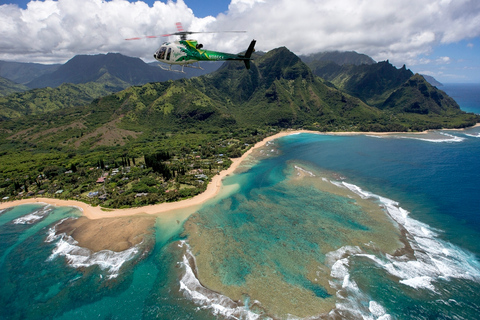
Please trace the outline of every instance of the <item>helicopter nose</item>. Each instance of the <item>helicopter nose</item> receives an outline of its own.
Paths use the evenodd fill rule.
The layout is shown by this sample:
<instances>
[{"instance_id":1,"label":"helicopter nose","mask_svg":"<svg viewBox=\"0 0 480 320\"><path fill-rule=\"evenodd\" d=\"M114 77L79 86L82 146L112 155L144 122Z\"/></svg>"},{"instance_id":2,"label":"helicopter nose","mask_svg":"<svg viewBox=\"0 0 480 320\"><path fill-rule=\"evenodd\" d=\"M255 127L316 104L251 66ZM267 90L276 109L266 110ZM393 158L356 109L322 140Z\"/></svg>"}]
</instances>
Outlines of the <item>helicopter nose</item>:
<instances>
[{"instance_id":1,"label":"helicopter nose","mask_svg":"<svg viewBox=\"0 0 480 320\"><path fill-rule=\"evenodd\" d=\"M156 60L157 58L157 54L155 52L153 56Z\"/></svg>"}]
</instances>

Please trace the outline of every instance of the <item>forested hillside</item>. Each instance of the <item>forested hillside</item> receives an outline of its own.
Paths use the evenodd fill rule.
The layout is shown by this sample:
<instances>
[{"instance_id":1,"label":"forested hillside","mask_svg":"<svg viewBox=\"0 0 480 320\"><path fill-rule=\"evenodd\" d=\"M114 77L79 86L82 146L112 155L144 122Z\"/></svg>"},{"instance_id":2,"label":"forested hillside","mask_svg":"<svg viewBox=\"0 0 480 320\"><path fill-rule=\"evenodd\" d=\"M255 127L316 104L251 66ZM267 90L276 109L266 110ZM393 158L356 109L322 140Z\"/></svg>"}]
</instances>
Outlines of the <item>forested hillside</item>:
<instances>
[{"instance_id":1,"label":"forested hillside","mask_svg":"<svg viewBox=\"0 0 480 320\"><path fill-rule=\"evenodd\" d=\"M259 140L286 128L302 128L323 131L407 131L446 127L465 127L479 122L479 116L462 112L456 103L443 92L430 85L420 75L412 75L404 68L398 71L403 75L409 74L408 80L388 79L387 74L396 74L388 63L371 64L380 71L378 77L370 80L372 90L388 88L389 94L374 94L378 102L370 106L362 91L355 96L340 89L330 81L317 77L301 59L284 47L263 54L257 54L250 70L246 70L243 63L235 61L226 63L218 70L208 75L174 81L154 82L139 86L132 86L122 91L104 96L100 93L91 103L85 102L93 97L92 92L99 92L82 85L64 84L57 88L38 89L21 94L5 97L13 107L7 109L19 114L4 116L0 123L0 197L23 197L41 194L63 198L73 198L110 207L119 207L178 200L203 192L211 177L230 164L229 157L238 157ZM356 76L357 84L367 80L372 72L365 72ZM356 77L347 71L346 77L352 79ZM43 107L59 102L62 106ZM47 98L42 94L51 89ZM79 96L85 96L83 103Z\"/></svg>"}]
</instances>

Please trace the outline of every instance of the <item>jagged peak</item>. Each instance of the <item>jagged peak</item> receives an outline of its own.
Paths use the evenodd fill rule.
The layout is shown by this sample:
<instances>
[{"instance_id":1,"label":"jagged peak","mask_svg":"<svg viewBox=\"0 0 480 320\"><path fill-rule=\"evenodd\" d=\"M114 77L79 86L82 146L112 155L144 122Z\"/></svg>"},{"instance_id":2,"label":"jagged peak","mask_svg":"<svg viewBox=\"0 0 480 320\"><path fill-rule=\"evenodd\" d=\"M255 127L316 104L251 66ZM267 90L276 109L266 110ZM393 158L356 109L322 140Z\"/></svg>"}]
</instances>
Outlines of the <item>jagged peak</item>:
<instances>
[{"instance_id":1,"label":"jagged peak","mask_svg":"<svg viewBox=\"0 0 480 320\"><path fill-rule=\"evenodd\" d=\"M271 50L265 54L262 58L262 60L277 59L281 57L283 61L288 61L292 64L298 63L297 62L301 59L286 47L282 46Z\"/></svg>"},{"instance_id":2,"label":"jagged peak","mask_svg":"<svg viewBox=\"0 0 480 320\"><path fill-rule=\"evenodd\" d=\"M258 67L263 77L266 81L267 87L276 79L284 78L290 80L298 78L309 79L313 79L314 77L309 67L296 55L286 47L280 47L270 51L258 61Z\"/></svg>"}]
</instances>

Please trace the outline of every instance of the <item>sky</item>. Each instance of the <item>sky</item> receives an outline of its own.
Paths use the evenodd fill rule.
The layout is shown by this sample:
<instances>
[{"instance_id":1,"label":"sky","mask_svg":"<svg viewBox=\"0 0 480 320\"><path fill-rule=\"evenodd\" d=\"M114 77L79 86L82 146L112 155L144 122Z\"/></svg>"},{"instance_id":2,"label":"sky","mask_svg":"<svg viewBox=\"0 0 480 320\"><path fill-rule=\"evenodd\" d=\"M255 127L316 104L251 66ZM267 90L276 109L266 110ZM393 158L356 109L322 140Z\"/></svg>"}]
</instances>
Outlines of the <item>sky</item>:
<instances>
[{"instance_id":1,"label":"sky","mask_svg":"<svg viewBox=\"0 0 480 320\"><path fill-rule=\"evenodd\" d=\"M153 54L162 42L175 40L175 36L129 41L125 38L171 33L176 31L176 22L181 22L185 30L196 31L247 31L243 33L216 33L196 34L195 38L204 45L204 49L235 53L245 50L252 39L257 39L256 50L267 51L284 46L296 54L309 54L326 51L354 51L368 55L377 61L388 60L399 69L404 65L413 72L430 75L444 83L480 83L480 0L474 0L162 0L37 0L0 0L0 60L43 63L64 63L78 54L94 54L117 52L149 62L153 60Z\"/></svg>"}]
</instances>

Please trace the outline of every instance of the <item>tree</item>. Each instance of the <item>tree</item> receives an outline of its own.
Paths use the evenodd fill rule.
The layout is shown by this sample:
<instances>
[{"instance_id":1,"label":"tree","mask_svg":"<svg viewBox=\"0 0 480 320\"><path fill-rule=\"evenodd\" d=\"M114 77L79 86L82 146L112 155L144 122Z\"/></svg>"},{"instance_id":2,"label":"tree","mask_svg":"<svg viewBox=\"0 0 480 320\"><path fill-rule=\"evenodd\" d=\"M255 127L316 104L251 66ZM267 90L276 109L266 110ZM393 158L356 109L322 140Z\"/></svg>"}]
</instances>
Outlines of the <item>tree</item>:
<instances>
[{"instance_id":1,"label":"tree","mask_svg":"<svg viewBox=\"0 0 480 320\"><path fill-rule=\"evenodd\" d=\"M172 170L170 169L168 165L167 165L162 162L170 159L170 155L168 151L161 151L156 153L148 155L144 155L145 161L145 165L150 168L155 172L161 174L165 179L166 180L170 180L173 176Z\"/></svg>"}]
</instances>

